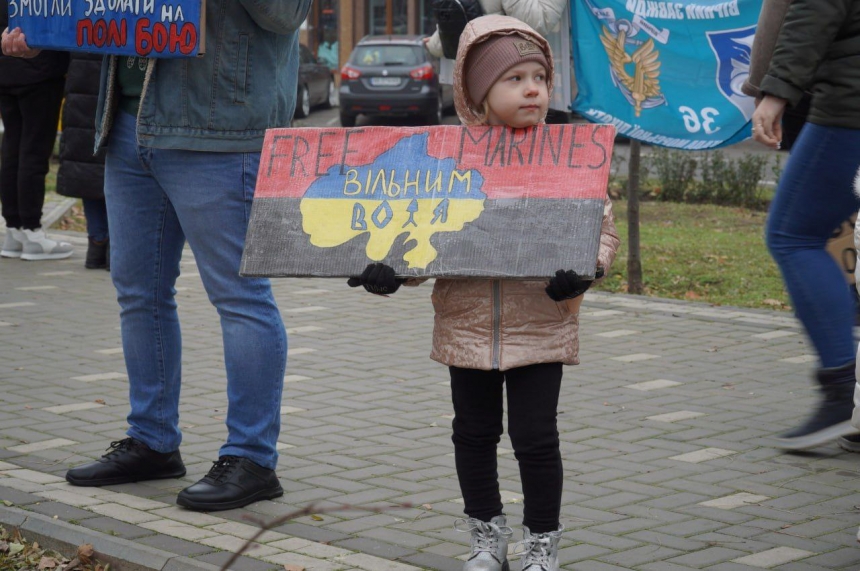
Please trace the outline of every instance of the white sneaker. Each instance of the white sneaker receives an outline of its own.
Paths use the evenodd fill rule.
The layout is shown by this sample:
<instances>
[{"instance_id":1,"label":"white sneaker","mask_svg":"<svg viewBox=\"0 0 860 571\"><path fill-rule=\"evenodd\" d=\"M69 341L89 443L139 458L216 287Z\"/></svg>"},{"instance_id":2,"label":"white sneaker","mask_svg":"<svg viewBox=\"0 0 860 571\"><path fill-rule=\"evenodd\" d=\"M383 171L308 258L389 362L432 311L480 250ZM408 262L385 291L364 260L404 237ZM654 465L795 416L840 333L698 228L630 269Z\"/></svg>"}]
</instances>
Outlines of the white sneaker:
<instances>
[{"instance_id":1,"label":"white sneaker","mask_svg":"<svg viewBox=\"0 0 860 571\"><path fill-rule=\"evenodd\" d=\"M0 251L0 257L11 258L20 258L23 250L23 242L24 238L21 229L7 228L6 231L2 248Z\"/></svg>"},{"instance_id":2,"label":"white sneaker","mask_svg":"<svg viewBox=\"0 0 860 571\"><path fill-rule=\"evenodd\" d=\"M73 253L73 248L71 244L64 242L54 240L47 237L43 229L40 228L36 230L30 230L24 229L22 233L24 237L23 246L21 257L22 260L47 260L64 259L70 257Z\"/></svg>"}]
</instances>

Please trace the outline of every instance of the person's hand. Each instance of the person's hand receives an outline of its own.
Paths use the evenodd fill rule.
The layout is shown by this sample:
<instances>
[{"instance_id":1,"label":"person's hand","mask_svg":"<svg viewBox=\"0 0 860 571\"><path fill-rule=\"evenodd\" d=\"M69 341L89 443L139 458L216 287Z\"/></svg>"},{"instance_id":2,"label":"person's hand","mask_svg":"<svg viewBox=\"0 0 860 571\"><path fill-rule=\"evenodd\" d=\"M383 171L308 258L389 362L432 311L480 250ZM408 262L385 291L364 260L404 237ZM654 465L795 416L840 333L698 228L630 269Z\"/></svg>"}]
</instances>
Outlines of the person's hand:
<instances>
[{"instance_id":1,"label":"person's hand","mask_svg":"<svg viewBox=\"0 0 860 571\"><path fill-rule=\"evenodd\" d=\"M351 287L363 286L366 291L379 295L387 295L395 293L406 279L396 277L394 269L382 263L372 263L367 266L361 276L348 278L347 285Z\"/></svg>"},{"instance_id":2,"label":"person's hand","mask_svg":"<svg viewBox=\"0 0 860 571\"><path fill-rule=\"evenodd\" d=\"M41 50L27 46L26 37L19 27L10 31L7 27L2 33L2 40L0 40L0 48L3 54L8 56L26 58L32 58L38 55Z\"/></svg>"},{"instance_id":3,"label":"person's hand","mask_svg":"<svg viewBox=\"0 0 860 571\"><path fill-rule=\"evenodd\" d=\"M590 279L585 279L581 277L572 270L558 270L553 278L551 278L548 285L545 290L548 296L552 299L557 302L578 297L585 293L594 281Z\"/></svg>"},{"instance_id":4,"label":"person's hand","mask_svg":"<svg viewBox=\"0 0 860 571\"><path fill-rule=\"evenodd\" d=\"M782 128L781 121L787 102L786 100L770 95L766 95L757 106L752 118L752 132L754 140L776 150L780 149L782 137Z\"/></svg>"}]
</instances>

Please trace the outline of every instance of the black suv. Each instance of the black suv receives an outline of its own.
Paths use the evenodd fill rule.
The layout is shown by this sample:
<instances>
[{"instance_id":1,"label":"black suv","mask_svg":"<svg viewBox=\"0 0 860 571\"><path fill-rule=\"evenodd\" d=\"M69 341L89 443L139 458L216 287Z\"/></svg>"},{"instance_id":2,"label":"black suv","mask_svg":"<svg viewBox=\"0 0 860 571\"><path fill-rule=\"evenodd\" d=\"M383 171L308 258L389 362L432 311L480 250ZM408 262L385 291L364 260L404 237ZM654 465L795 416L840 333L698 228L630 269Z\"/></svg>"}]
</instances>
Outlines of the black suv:
<instances>
[{"instance_id":1,"label":"black suv","mask_svg":"<svg viewBox=\"0 0 860 571\"><path fill-rule=\"evenodd\" d=\"M421 35L386 35L382 36L366 36L355 46L346 65L341 70L341 83L339 95L341 124L345 127L355 126L357 114L383 116L406 115L419 115L430 125L442 122L443 110L453 105L453 93L451 85L439 83L439 61L426 50Z\"/></svg>"}]
</instances>

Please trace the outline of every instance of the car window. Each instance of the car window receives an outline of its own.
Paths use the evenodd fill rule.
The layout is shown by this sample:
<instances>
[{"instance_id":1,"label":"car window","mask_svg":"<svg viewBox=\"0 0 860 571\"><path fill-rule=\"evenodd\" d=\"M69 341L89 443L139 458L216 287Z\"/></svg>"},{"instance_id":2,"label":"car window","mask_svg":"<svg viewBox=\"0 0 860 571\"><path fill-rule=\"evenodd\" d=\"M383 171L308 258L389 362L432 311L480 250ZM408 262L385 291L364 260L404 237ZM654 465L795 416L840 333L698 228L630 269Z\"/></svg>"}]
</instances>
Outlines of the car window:
<instances>
[{"instance_id":1,"label":"car window","mask_svg":"<svg viewBox=\"0 0 860 571\"><path fill-rule=\"evenodd\" d=\"M365 45L356 47L353 55L352 62L357 65L378 66L393 66L400 65L411 66L421 64L424 60L424 47L403 45Z\"/></svg>"}]
</instances>

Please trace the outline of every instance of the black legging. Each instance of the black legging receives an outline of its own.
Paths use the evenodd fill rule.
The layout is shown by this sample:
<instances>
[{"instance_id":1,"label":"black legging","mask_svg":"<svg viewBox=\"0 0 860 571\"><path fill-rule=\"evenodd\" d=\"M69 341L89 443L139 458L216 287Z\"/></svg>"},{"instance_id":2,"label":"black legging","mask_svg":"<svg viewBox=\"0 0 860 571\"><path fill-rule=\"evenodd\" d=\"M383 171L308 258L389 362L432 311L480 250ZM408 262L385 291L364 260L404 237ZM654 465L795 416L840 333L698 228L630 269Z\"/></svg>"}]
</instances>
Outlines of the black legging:
<instances>
[{"instance_id":1,"label":"black legging","mask_svg":"<svg viewBox=\"0 0 860 571\"><path fill-rule=\"evenodd\" d=\"M503 512L498 480L497 461L497 445L503 430L503 385L507 384L508 418L508 431L519 467L524 495L524 523L534 534L556 531L559 527L563 474L557 427L557 410L562 374L561 362L526 366L505 371L488 371L450 367L452 393L455 415L453 422L453 438L456 468L467 515L483 521L488 521Z\"/></svg>"},{"instance_id":2,"label":"black legging","mask_svg":"<svg viewBox=\"0 0 860 571\"><path fill-rule=\"evenodd\" d=\"M2 214L8 227L34 230L40 227L45 193L45 177L49 169L49 161L53 150L64 87L64 79L60 78L25 87L4 89L0 96L0 112L5 127L0 155L0 201L2 205Z\"/></svg>"}]
</instances>

